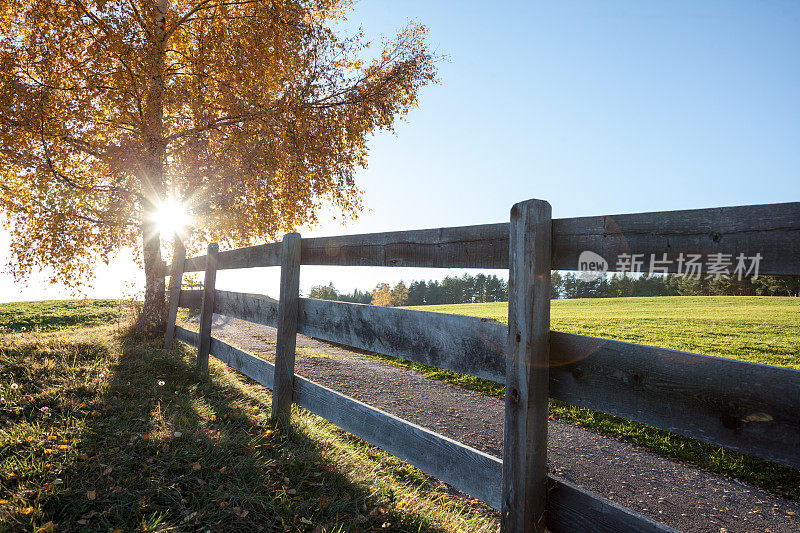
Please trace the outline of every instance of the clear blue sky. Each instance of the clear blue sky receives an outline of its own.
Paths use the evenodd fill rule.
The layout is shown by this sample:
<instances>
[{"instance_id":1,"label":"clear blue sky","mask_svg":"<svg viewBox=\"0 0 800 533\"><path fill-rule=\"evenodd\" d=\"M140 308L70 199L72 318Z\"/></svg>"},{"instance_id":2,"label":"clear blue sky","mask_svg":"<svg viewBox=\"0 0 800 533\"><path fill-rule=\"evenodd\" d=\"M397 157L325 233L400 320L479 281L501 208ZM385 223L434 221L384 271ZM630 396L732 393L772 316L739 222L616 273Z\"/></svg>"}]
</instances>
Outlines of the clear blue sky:
<instances>
[{"instance_id":1,"label":"clear blue sky","mask_svg":"<svg viewBox=\"0 0 800 533\"><path fill-rule=\"evenodd\" d=\"M800 1L570 1L532 2L412 1L394 2L362 0L351 17L351 25L363 25L368 36L391 35L411 18L429 25L431 44L449 59L439 65L441 84L423 89L420 105L393 134L380 134L372 139L369 168L358 175L367 210L360 219L344 228L331 222L303 235L326 235L497 222L506 220L512 203L533 197L549 200L557 217L779 202L800 200ZM377 269L303 268L301 286L306 292L311 285L333 280L340 289L371 288L378 280L417 279L450 273L445 271ZM224 288L272 292L276 278L273 272L221 276L218 283ZM23 290L0 278L0 301L66 296L60 288ZM100 270L102 278L90 294L114 296L128 271L123 265ZM0 254L5 253L5 241L0 235Z\"/></svg>"}]
</instances>

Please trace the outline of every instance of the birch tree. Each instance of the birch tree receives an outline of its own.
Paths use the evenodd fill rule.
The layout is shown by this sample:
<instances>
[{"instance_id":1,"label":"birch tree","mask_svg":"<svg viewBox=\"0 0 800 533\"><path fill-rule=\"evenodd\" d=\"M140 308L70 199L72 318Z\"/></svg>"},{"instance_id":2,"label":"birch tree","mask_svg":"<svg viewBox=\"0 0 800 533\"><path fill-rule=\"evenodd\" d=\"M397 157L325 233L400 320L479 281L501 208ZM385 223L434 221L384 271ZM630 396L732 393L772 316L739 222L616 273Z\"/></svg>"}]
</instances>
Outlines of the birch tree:
<instances>
[{"instance_id":1,"label":"birch tree","mask_svg":"<svg viewBox=\"0 0 800 533\"><path fill-rule=\"evenodd\" d=\"M412 22L393 38L372 47L361 31L344 35L333 29L352 6L343 0L0 0L0 208L13 239L11 270L18 278L49 266L55 280L72 286L84 282L98 259L107 261L119 248L134 247L146 274L143 326L157 331L162 326L164 314L164 264L162 250L161 220L185 209L193 227L187 245L213 240L232 247L269 239L303 224L315 222L321 204L331 205L345 217L356 215L362 206L353 173L367 162L366 137L373 131L390 128L416 104L420 88L435 79L435 61L426 44L426 28Z\"/></svg>"}]
</instances>

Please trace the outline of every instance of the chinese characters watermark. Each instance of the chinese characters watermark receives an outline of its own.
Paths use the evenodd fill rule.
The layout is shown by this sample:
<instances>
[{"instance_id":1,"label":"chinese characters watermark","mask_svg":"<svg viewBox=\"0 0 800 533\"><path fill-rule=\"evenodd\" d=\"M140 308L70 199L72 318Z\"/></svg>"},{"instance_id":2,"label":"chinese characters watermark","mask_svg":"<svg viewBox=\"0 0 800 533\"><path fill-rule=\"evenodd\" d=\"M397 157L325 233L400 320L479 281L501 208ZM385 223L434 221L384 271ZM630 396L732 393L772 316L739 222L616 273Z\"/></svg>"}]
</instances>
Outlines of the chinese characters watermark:
<instances>
[{"instance_id":1,"label":"chinese characters watermark","mask_svg":"<svg viewBox=\"0 0 800 533\"><path fill-rule=\"evenodd\" d=\"M762 258L760 252L751 257L741 253L737 255L721 253L703 254L686 254L681 252L676 258L670 259L667 254L621 254L617 256L614 270L623 273L647 273L648 275L673 273L677 275L697 280L705 273L705 279L717 280L724 276L735 277L740 280L747 276L757 279ZM602 277L609 270L609 263L600 255L590 251L584 251L579 255L578 270L582 271L581 278L588 281Z\"/></svg>"}]
</instances>

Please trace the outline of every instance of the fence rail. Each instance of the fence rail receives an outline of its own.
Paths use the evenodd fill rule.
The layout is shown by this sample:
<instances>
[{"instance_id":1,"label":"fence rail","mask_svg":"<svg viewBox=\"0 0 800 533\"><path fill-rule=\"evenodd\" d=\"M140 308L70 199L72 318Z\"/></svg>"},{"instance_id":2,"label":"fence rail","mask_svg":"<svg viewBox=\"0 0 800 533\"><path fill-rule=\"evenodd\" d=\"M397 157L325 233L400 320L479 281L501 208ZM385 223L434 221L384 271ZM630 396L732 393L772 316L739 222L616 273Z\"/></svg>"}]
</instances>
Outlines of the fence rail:
<instances>
[{"instance_id":1,"label":"fence rail","mask_svg":"<svg viewBox=\"0 0 800 533\"><path fill-rule=\"evenodd\" d=\"M800 469L800 420L797 403L800 392L800 370L727 359L594 337L552 331L550 338L550 398L604 412ZM298 332L318 339L475 376L504 384L505 378L507 325L470 316L300 298ZM277 324L278 303L255 295L217 291L215 313L273 327ZM181 291L181 307L199 308L202 291Z\"/></svg>"},{"instance_id":2,"label":"fence rail","mask_svg":"<svg viewBox=\"0 0 800 533\"><path fill-rule=\"evenodd\" d=\"M512 209L512 223L441 229L309 239L288 235L283 244L273 243L194 258L172 265L173 278L187 271L206 269L204 290L180 290L171 285L170 323L174 325L177 307L202 309L201 334L174 326L175 338L198 348L198 365L208 353L273 390L275 416L287 415L292 401L502 511L502 526L508 531L580 531L589 528L599 531L669 531L667 527L543 472L546 427L538 427L549 397L618 416L800 469L800 407L800 371L634 344L549 330L549 286L545 292L547 268L576 269L580 252L590 250L607 259L620 254L656 254L660 260L677 260L681 253L761 256L761 274L800 275L800 203L554 220L550 220L548 204L531 200ZM336 343L476 376L506 385L505 471L502 461L293 374L295 334L299 333ZM510 325L473 317L297 298L299 264L510 268L515 291L510 292ZM275 356L282 369L212 337L207 323L212 312L279 328L284 339ZM280 301L255 294L216 291L214 284L216 269L283 265ZM538 343L525 340L533 329L542 328ZM550 260L541 265L534 260L549 255Z\"/></svg>"},{"instance_id":3,"label":"fence rail","mask_svg":"<svg viewBox=\"0 0 800 533\"><path fill-rule=\"evenodd\" d=\"M800 275L800 202L690 210L553 219L551 270L578 270L579 255L585 251L592 251L608 260L610 272L617 268L616 258L624 254L641 254L649 261L651 254L667 262L664 272L677 272L679 254L727 254L735 257L742 253L749 258L761 253L761 275ZM508 269L509 223L302 239L301 265L377 266ZM280 264L280 243L269 243L219 253L218 269L231 269L276 266ZM184 273L205 270L205 255L185 260Z\"/></svg>"}]
</instances>

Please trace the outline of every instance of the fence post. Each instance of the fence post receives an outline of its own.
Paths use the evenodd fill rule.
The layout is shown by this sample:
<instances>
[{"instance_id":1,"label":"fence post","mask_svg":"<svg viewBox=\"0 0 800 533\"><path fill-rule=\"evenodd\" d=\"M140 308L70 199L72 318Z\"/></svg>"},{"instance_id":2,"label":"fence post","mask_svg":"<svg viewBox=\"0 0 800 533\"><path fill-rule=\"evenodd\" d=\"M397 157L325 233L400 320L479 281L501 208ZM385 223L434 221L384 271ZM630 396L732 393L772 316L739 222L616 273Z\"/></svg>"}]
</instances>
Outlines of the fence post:
<instances>
[{"instance_id":1,"label":"fence post","mask_svg":"<svg viewBox=\"0 0 800 533\"><path fill-rule=\"evenodd\" d=\"M280 291L277 330L277 341L274 376L274 383L272 407L272 416L282 422L287 422L290 417L293 398L293 382L299 306L299 281L301 238L298 233L289 233L284 236L282 246Z\"/></svg>"},{"instance_id":2,"label":"fence post","mask_svg":"<svg viewBox=\"0 0 800 533\"><path fill-rule=\"evenodd\" d=\"M169 307L165 333L165 341L164 346L166 350L172 347L179 302L186 250L180 235L176 233L174 239L174 253L170 278L169 293Z\"/></svg>"},{"instance_id":3,"label":"fence post","mask_svg":"<svg viewBox=\"0 0 800 533\"><path fill-rule=\"evenodd\" d=\"M552 221L550 203L540 200L530 200L514 205L511 211L509 267L509 300L506 383L501 523L502 532L545 532L547 485L547 441L550 307L550 277Z\"/></svg>"},{"instance_id":4,"label":"fence post","mask_svg":"<svg viewBox=\"0 0 800 533\"><path fill-rule=\"evenodd\" d=\"M203 376L208 376L208 371L212 321L215 297L215 287L218 252L218 243L210 243L207 249L205 274L204 281L203 298L201 308L198 345L197 362L197 367Z\"/></svg>"}]
</instances>

